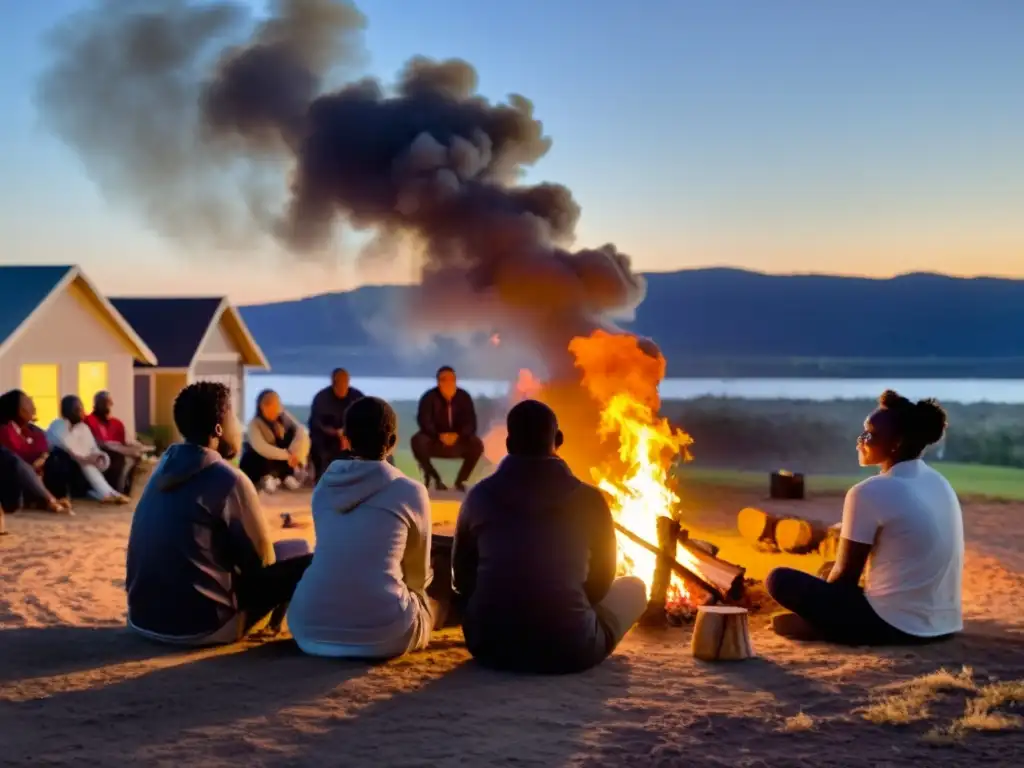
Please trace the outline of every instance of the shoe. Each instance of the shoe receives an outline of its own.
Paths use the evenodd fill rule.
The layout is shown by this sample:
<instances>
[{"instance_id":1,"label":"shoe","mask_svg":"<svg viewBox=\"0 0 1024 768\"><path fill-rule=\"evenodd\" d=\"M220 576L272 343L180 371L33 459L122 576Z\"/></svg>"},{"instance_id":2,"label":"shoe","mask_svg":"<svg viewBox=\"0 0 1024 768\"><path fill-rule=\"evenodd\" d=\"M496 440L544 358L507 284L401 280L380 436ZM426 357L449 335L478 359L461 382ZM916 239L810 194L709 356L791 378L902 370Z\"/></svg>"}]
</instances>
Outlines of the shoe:
<instances>
[{"instance_id":1,"label":"shoe","mask_svg":"<svg viewBox=\"0 0 1024 768\"><path fill-rule=\"evenodd\" d=\"M461 482L456 482L454 486L455 491L461 494L466 494L467 490L465 483Z\"/></svg>"},{"instance_id":2,"label":"shoe","mask_svg":"<svg viewBox=\"0 0 1024 768\"><path fill-rule=\"evenodd\" d=\"M290 491L296 491L301 488L301 484L298 479L293 476L288 476L283 480L283 484L286 489Z\"/></svg>"},{"instance_id":3,"label":"shoe","mask_svg":"<svg viewBox=\"0 0 1024 768\"><path fill-rule=\"evenodd\" d=\"M280 486L280 481L276 478L272 476L265 476L261 483L261 490L267 494L273 494Z\"/></svg>"},{"instance_id":4,"label":"shoe","mask_svg":"<svg viewBox=\"0 0 1024 768\"><path fill-rule=\"evenodd\" d=\"M447 485L439 478L434 478L434 486L437 491L442 492L447 492L449 489Z\"/></svg>"}]
</instances>

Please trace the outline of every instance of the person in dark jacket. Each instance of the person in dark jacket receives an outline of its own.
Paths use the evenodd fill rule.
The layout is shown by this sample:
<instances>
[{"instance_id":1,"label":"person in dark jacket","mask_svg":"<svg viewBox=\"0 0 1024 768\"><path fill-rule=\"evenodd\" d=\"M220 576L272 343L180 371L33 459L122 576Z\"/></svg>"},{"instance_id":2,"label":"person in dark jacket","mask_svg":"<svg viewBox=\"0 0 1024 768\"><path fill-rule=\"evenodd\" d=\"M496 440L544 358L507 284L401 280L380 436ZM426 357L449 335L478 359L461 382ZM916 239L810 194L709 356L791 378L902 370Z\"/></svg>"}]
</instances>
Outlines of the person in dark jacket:
<instances>
[{"instance_id":1,"label":"person in dark jacket","mask_svg":"<svg viewBox=\"0 0 1024 768\"><path fill-rule=\"evenodd\" d=\"M431 458L462 459L462 463L455 480L455 489L463 493L466 489L465 485L483 454L484 448L482 440L477 436L477 422L475 408L471 395L457 386L456 374L453 368L444 365L436 373L437 386L427 391L419 401L417 420L419 430L411 439L411 449L424 477L424 484L429 488L432 482L437 490L448 490L431 461Z\"/></svg>"},{"instance_id":2,"label":"person in dark jacket","mask_svg":"<svg viewBox=\"0 0 1024 768\"><path fill-rule=\"evenodd\" d=\"M599 490L578 480L556 453L563 440L554 412L542 403L526 399L508 412L507 456L492 475L476 484L467 495L458 517L452 555L453 585L463 618L463 631L469 652L480 664L512 671L560 674L586 670L605 659L644 612L647 601L646 585L632 575L616 579L617 544L611 511Z\"/></svg>"},{"instance_id":3,"label":"person in dark jacket","mask_svg":"<svg viewBox=\"0 0 1024 768\"><path fill-rule=\"evenodd\" d=\"M183 389L174 402L174 421L185 442L170 446L157 466L136 507L128 542L126 584L129 627L148 639L180 645L209 645L234 642L267 624L277 626L283 618L289 601L312 556L305 541L272 542L252 481L226 461L239 453L242 429L231 408L231 393L222 383L198 382Z\"/></svg>"},{"instance_id":4,"label":"person in dark jacket","mask_svg":"<svg viewBox=\"0 0 1024 768\"><path fill-rule=\"evenodd\" d=\"M312 401L308 424L311 442L311 453L310 458L313 465L316 481L320 478L330 463L339 457L345 449L344 440L344 422L345 414L351 404L365 396L361 391L350 386L350 375L344 368L337 368L332 372L331 385L319 391Z\"/></svg>"}]
</instances>

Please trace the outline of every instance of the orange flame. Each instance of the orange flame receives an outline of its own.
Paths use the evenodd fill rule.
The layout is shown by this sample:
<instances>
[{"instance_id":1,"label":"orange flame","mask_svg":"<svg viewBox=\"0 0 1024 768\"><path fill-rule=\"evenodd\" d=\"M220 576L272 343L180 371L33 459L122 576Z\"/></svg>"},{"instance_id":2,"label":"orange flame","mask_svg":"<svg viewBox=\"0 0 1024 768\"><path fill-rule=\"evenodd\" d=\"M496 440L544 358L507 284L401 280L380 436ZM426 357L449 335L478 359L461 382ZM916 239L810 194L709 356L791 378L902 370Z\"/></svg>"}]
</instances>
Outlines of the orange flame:
<instances>
[{"instance_id":1,"label":"orange flame","mask_svg":"<svg viewBox=\"0 0 1024 768\"><path fill-rule=\"evenodd\" d=\"M689 460L688 446L693 442L688 435L656 415L659 405L658 386L665 373L664 357L652 357L641 350L635 337L597 331L588 337L578 337L571 342L570 349L583 373L583 384L601 406L600 438L618 440L619 466L592 468L594 482L609 497L613 515L619 524L650 543L657 544L657 517L673 516L681 500L669 480L669 470L676 459ZM623 536L619 536L620 572L640 577L650 590L656 565L656 556ZM669 599L685 596L687 591L682 581L673 576Z\"/></svg>"}]
</instances>

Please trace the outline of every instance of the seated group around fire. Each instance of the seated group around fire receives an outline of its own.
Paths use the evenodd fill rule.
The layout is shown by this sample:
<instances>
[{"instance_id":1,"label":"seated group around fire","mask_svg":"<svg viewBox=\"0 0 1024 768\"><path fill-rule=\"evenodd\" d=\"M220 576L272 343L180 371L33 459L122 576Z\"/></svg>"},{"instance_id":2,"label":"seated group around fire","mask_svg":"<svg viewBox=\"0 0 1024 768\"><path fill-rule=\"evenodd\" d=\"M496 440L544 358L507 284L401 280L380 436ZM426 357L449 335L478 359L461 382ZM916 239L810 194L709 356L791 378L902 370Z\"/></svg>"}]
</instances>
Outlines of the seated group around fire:
<instances>
[{"instance_id":1,"label":"seated group around fire","mask_svg":"<svg viewBox=\"0 0 1024 768\"><path fill-rule=\"evenodd\" d=\"M881 395L878 407L867 419L856 443L861 466L880 466L880 473L854 486L846 496L836 563L825 580L794 569L778 567L767 576L766 587L773 598L792 613L774 617L775 631L794 637L857 645L911 644L944 639L962 630L961 585L964 556L963 522L959 501L948 481L920 458L927 447L941 440L946 428L946 414L934 400L911 401L889 390ZM866 587L859 586L867 565Z\"/></svg>"},{"instance_id":2,"label":"seated group around fire","mask_svg":"<svg viewBox=\"0 0 1024 768\"><path fill-rule=\"evenodd\" d=\"M62 398L60 415L45 432L35 424L36 410L34 402L25 392L15 389L0 396L0 495L4 510L9 513L26 506L34 506L60 513L71 513L71 498L87 497L110 503L126 503L131 492L138 464L149 448L126 436L124 424L112 415L113 401L108 392L100 392L95 395L93 412L86 416L80 399L73 395Z\"/></svg>"}]
</instances>

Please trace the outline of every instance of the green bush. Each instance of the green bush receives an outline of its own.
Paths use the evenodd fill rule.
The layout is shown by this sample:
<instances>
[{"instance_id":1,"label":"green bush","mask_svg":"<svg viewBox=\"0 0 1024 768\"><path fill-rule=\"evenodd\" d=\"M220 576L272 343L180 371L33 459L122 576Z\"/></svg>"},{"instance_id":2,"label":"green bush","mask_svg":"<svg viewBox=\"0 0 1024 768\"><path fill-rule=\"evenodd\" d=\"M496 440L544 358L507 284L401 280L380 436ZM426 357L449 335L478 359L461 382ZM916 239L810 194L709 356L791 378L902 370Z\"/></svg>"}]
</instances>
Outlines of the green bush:
<instances>
[{"instance_id":1,"label":"green bush","mask_svg":"<svg viewBox=\"0 0 1024 768\"><path fill-rule=\"evenodd\" d=\"M172 427L161 425L153 425L149 430L145 430L138 433L138 438L141 442L153 446L157 455L162 454L175 440Z\"/></svg>"}]
</instances>

